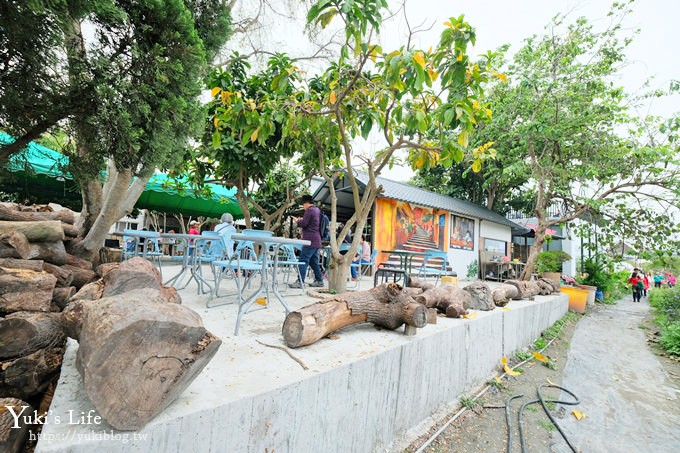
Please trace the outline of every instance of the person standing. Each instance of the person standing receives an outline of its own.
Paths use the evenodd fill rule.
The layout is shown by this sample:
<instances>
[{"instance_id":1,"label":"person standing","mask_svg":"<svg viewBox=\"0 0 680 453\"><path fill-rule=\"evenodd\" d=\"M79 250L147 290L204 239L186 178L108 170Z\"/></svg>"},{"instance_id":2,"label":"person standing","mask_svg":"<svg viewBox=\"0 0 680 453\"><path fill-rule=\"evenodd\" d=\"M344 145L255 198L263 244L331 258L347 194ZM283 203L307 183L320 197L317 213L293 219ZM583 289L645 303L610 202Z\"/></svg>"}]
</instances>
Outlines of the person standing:
<instances>
[{"instance_id":1,"label":"person standing","mask_svg":"<svg viewBox=\"0 0 680 453\"><path fill-rule=\"evenodd\" d=\"M301 279L288 285L292 288L303 288L307 269L310 265L313 270L315 281L309 284L310 287L324 287L323 278L319 264L319 251L322 245L320 233L321 217L321 211L314 204L314 198L307 194L302 196L301 202L305 211L303 218L297 218L297 225L302 228L302 239L311 241L309 246L303 246L298 259L305 264L299 265L299 278Z\"/></svg>"},{"instance_id":2,"label":"person standing","mask_svg":"<svg viewBox=\"0 0 680 453\"><path fill-rule=\"evenodd\" d=\"M662 272L657 272L653 279L655 288L661 288L661 282L663 281L663 277L661 273Z\"/></svg>"}]
</instances>

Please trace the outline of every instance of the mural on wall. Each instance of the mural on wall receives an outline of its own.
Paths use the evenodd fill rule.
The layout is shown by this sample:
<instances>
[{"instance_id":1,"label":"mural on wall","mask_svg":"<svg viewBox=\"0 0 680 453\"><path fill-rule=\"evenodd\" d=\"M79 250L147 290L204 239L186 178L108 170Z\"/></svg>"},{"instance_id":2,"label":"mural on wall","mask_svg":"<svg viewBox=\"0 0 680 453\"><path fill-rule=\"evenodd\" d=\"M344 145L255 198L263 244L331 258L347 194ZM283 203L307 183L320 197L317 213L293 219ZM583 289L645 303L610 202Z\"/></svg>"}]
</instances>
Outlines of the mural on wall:
<instances>
[{"instance_id":1,"label":"mural on wall","mask_svg":"<svg viewBox=\"0 0 680 453\"><path fill-rule=\"evenodd\" d=\"M454 215L451 215L451 228L450 247L452 248L472 251L474 248L474 220L467 218Z\"/></svg>"},{"instance_id":2,"label":"mural on wall","mask_svg":"<svg viewBox=\"0 0 680 453\"><path fill-rule=\"evenodd\" d=\"M394 249L408 248L408 244L426 248L436 249L437 245L434 238L434 221L435 219L433 209L414 205L407 202L398 201L396 205L395 240Z\"/></svg>"}]
</instances>

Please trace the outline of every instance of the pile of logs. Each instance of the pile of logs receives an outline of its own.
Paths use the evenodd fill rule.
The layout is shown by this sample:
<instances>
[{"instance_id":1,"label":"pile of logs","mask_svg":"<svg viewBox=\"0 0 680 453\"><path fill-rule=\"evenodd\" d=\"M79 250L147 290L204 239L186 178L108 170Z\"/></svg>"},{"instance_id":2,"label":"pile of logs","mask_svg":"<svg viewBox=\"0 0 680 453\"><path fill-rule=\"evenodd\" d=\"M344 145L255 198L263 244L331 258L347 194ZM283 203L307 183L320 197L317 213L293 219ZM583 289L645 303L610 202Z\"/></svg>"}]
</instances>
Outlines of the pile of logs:
<instances>
[{"instance_id":1,"label":"pile of logs","mask_svg":"<svg viewBox=\"0 0 680 453\"><path fill-rule=\"evenodd\" d=\"M436 286L412 277L407 288L394 283L385 283L370 290L341 294L336 296L289 313L284 322L282 332L286 346L293 348L309 345L344 327L357 323L370 322L377 326L394 330L405 324L411 328L423 327L428 323L435 323L437 312L452 318L457 318L467 314L469 309L473 309L486 311L505 306L512 299L532 298L536 295L545 295L560 291L559 283L543 279L536 282L516 281L508 281L492 291L485 282L474 282L462 288L452 283L446 283Z\"/></svg>"},{"instance_id":2,"label":"pile of logs","mask_svg":"<svg viewBox=\"0 0 680 453\"><path fill-rule=\"evenodd\" d=\"M6 408L28 406L24 413L46 414L59 376L67 335L80 341L77 364L89 397L103 419L116 429L139 429L170 404L191 382L217 351L221 342L204 328L198 314L183 306L175 289L162 286L158 270L146 260L138 258L122 263L104 264L93 270L92 263L68 254L65 243L76 236L72 211L47 212L27 211L16 205L0 204L0 452L21 451L28 432L24 425L19 429L13 427L15 421Z\"/></svg>"}]
</instances>

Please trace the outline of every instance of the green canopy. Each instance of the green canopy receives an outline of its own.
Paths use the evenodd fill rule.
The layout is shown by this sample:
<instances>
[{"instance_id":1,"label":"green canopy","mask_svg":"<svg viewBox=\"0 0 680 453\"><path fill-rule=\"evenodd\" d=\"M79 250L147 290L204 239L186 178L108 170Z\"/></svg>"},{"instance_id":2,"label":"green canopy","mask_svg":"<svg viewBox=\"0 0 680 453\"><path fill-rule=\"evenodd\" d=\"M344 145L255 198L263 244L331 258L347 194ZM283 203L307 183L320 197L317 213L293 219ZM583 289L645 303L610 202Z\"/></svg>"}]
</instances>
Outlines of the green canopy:
<instances>
[{"instance_id":1,"label":"green canopy","mask_svg":"<svg viewBox=\"0 0 680 453\"><path fill-rule=\"evenodd\" d=\"M18 193L21 197L30 196L45 202L49 201L79 203L81 198L80 193L71 175L63 170L68 163L68 157L32 141L24 151L11 157L7 167L8 172L3 172L0 179L0 190L12 193ZM204 190L195 190L189 186L186 179L172 180L165 174L154 174L150 180L135 206L140 209L146 209L163 212L178 213L189 216L201 216L218 218L225 213L230 213L236 218L242 218L243 214L235 198L236 189L228 189L220 185L206 184ZM10 135L0 132L0 143L10 143L14 140Z\"/></svg>"}]
</instances>

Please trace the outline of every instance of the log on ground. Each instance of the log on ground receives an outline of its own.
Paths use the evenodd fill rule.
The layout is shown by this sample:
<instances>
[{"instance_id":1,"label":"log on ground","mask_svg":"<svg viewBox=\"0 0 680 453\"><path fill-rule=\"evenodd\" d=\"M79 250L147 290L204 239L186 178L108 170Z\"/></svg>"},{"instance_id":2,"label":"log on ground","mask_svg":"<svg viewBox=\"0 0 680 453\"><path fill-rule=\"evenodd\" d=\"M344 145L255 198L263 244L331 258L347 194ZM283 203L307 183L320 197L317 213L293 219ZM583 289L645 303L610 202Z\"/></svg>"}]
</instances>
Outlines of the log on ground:
<instances>
[{"instance_id":1,"label":"log on ground","mask_svg":"<svg viewBox=\"0 0 680 453\"><path fill-rule=\"evenodd\" d=\"M508 284L502 284L501 286L496 288L492 290L492 298L496 306L501 307L506 306L511 299L515 299L518 294L518 290L516 286Z\"/></svg>"},{"instance_id":2,"label":"log on ground","mask_svg":"<svg viewBox=\"0 0 680 453\"><path fill-rule=\"evenodd\" d=\"M67 259L66 264L74 267L78 267L82 269L89 270L93 270L93 264L92 262L79 257L73 255L67 252Z\"/></svg>"},{"instance_id":3,"label":"log on ground","mask_svg":"<svg viewBox=\"0 0 680 453\"><path fill-rule=\"evenodd\" d=\"M57 376L62 362L64 351L63 347L41 349L23 357L7 360L0 362L0 394L21 398L29 398L44 391Z\"/></svg>"},{"instance_id":4,"label":"log on ground","mask_svg":"<svg viewBox=\"0 0 680 453\"><path fill-rule=\"evenodd\" d=\"M2 258L0 261L0 267L15 269L19 269L32 270L38 272L42 272L44 262L40 260L28 260L12 258Z\"/></svg>"},{"instance_id":5,"label":"log on ground","mask_svg":"<svg viewBox=\"0 0 680 453\"><path fill-rule=\"evenodd\" d=\"M96 279L96 275L94 271L85 269L67 264L60 266L65 270L72 273L73 278L72 285L79 289L80 288Z\"/></svg>"},{"instance_id":6,"label":"log on ground","mask_svg":"<svg viewBox=\"0 0 680 453\"><path fill-rule=\"evenodd\" d=\"M32 251L30 243L23 233L16 231L6 232L0 233L0 245L4 245L6 248L13 249L14 251L12 256L18 257L22 259L29 259L33 258Z\"/></svg>"},{"instance_id":7,"label":"log on ground","mask_svg":"<svg viewBox=\"0 0 680 453\"><path fill-rule=\"evenodd\" d=\"M0 242L0 258L13 258L34 259L46 261L56 265L61 265L67 263L67 256L63 241L57 241L55 242L50 242L30 243L30 249L23 256L18 252L14 246L9 245Z\"/></svg>"},{"instance_id":8,"label":"log on ground","mask_svg":"<svg viewBox=\"0 0 680 453\"><path fill-rule=\"evenodd\" d=\"M470 308L485 311L489 311L496 308L491 295L491 289L487 283L480 281L475 281L464 287L463 290L469 293L471 297L469 306L465 306L466 309Z\"/></svg>"},{"instance_id":9,"label":"log on ground","mask_svg":"<svg viewBox=\"0 0 680 453\"><path fill-rule=\"evenodd\" d=\"M57 278L57 287L69 287L73 281L74 277L73 272L66 268L61 266L57 266L50 263L45 262L42 269L46 272L53 275Z\"/></svg>"},{"instance_id":10,"label":"log on ground","mask_svg":"<svg viewBox=\"0 0 680 453\"><path fill-rule=\"evenodd\" d=\"M27 238L29 242L46 242L63 241L65 237L64 230L60 221L35 221L31 222L11 221L0 221L0 234L11 232L13 231L21 233Z\"/></svg>"},{"instance_id":11,"label":"log on ground","mask_svg":"<svg viewBox=\"0 0 680 453\"><path fill-rule=\"evenodd\" d=\"M62 316L70 334L79 341L76 363L82 377L87 394L101 416L114 428L124 430L138 430L171 403L193 380L214 355L221 344L220 340L204 328L200 316L186 307L176 304L160 304L141 294L129 292L122 295L104 298L97 301L81 301L69 304Z\"/></svg>"},{"instance_id":12,"label":"log on ground","mask_svg":"<svg viewBox=\"0 0 680 453\"><path fill-rule=\"evenodd\" d=\"M25 422L24 417L19 417L18 424L16 428L15 420L9 409L10 406L16 415L23 413L33 414L33 410L27 402L14 398L0 398L0 408L4 408L0 413L0 452L7 453L16 453L24 451L24 445L27 439L29 432L29 424Z\"/></svg>"},{"instance_id":13,"label":"log on ground","mask_svg":"<svg viewBox=\"0 0 680 453\"><path fill-rule=\"evenodd\" d=\"M518 295L514 298L517 300L523 299L527 299L535 296L540 293L540 289L536 282L532 281L511 280L507 280L504 284L512 285L516 287L518 291Z\"/></svg>"},{"instance_id":14,"label":"log on ground","mask_svg":"<svg viewBox=\"0 0 680 453\"><path fill-rule=\"evenodd\" d=\"M60 314L54 313L24 312L17 312L0 319L0 359L24 356L43 348L59 345L65 338Z\"/></svg>"},{"instance_id":15,"label":"log on ground","mask_svg":"<svg viewBox=\"0 0 680 453\"><path fill-rule=\"evenodd\" d=\"M0 268L0 312L34 311L49 312L50 310L51 302L57 279L53 275L43 272L35 272L30 270L16 269Z\"/></svg>"},{"instance_id":16,"label":"log on ground","mask_svg":"<svg viewBox=\"0 0 680 453\"><path fill-rule=\"evenodd\" d=\"M364 322L369 322L392 330L396 329L405 323L415 327L424 327L427 323L427 311L425 307L415 302L409 294L403 291L400 285L393 283L387 283L366 291L360 291L338 295L332 299L324 301L304 307L299 310L289 313L284 322L282 333L287 346L294 348L311 344L333 332L349 325Z\"/></svg>"},{"instance_id":17,"label":"log on ground","mask_svg":"<svg viewBox=\"0 0 680 453\"><path fill-rule=\"evenodd\" d=\"M448 317L453 318L457 318L467 313L466 308L470 306L471 297L469 293L463 290L455 284L451 283L445 283L441 285L427 290L415 297L416 302L422 304L428 308L437 308L440 313L444 313Z\"/></svg>"},{"instance_id":18,"label":"log on ground","mask_svg":"<svg viewBox=\"0 0 680 453\"><path fill-rule=\"evenodd\" d=\"M57 220L69 224L74 224L75 218L73 212L68 210L64 210L53 212L24 212L10 208L5 205L0 204L0 220L11 221L36 221Z\"/></svg>"}]
</instances>

